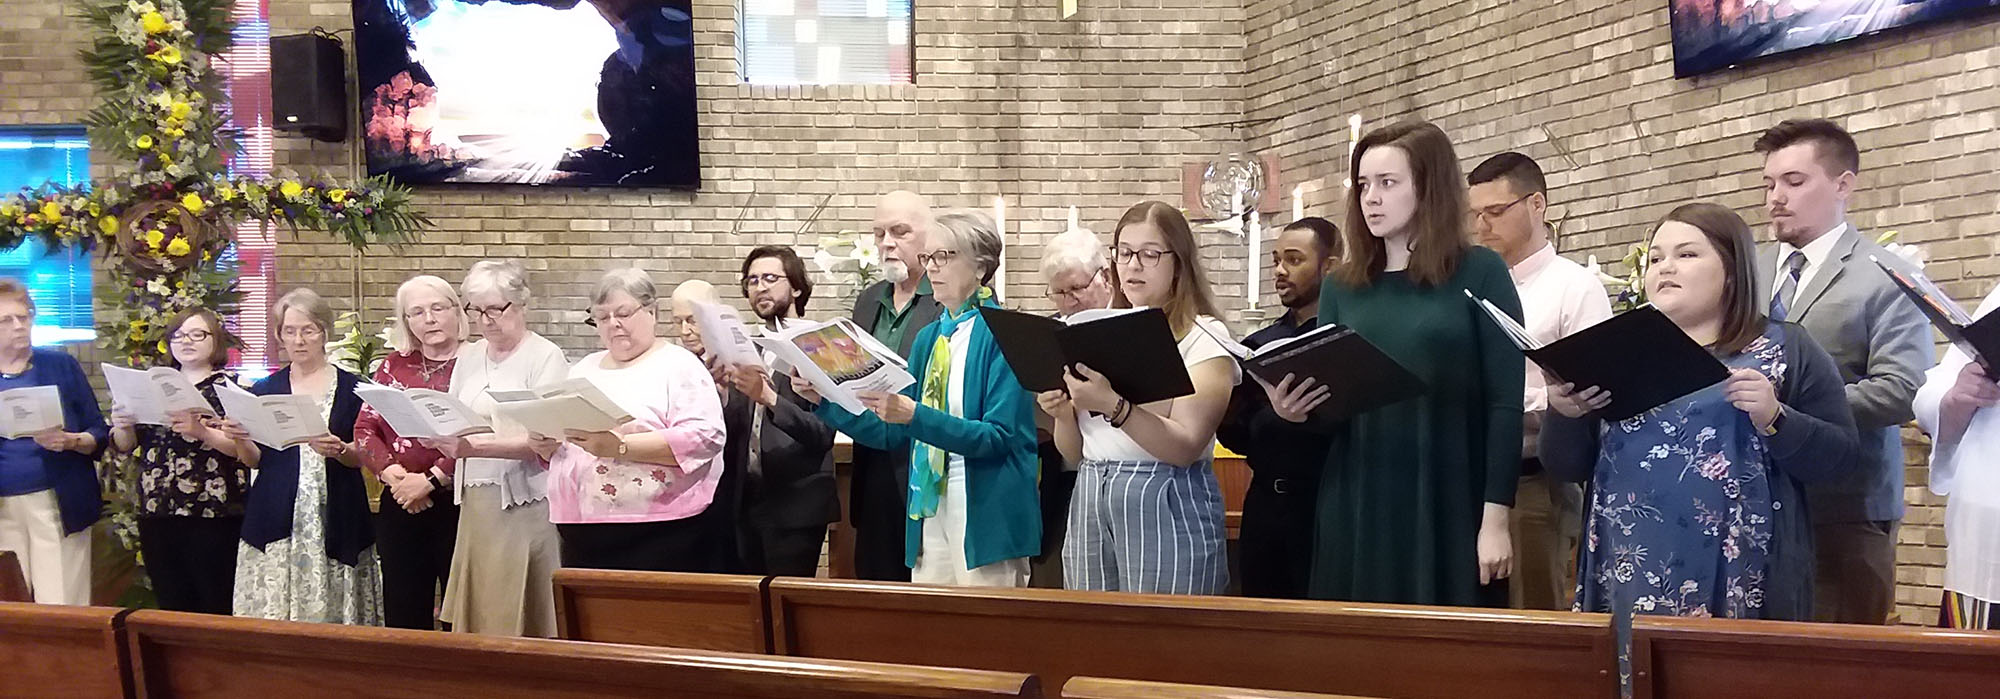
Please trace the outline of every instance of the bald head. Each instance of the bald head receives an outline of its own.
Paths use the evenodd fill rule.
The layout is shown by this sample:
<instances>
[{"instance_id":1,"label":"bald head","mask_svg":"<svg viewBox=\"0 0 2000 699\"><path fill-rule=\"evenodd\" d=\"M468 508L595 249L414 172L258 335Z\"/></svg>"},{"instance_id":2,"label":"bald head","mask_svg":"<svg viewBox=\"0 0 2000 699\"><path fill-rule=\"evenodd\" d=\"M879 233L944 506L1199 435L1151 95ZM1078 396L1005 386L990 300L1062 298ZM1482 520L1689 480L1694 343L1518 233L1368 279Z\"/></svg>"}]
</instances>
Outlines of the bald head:
<instances>
[{"instance_id":1,"label":"bald head","mask_svg":"<svg viewBox=\"0 0 2000 699\"><path fill-rule=\"evenodd\" d=\"M720 301L714 286L708 282L700 280L688 280L676 286L671 295L671 310L677 331L677 341L685 348L698 355L703 354L704 350L697 323L694 319L694 303L716 304Z\"/></svg>"},{"instance_id":2,"label":"bald head","mask_svg":"<svg viewBox=\"0 0 2000 699\"><path fill-rule=\"evenodd\" d=\"M928 203L921 195L905 190L897 190L883 196L874 211L873 232L882 261L883 278L898 284L923 276L923 270L915 257L924 251L926 237L933 219Z\"/></svg>"}]
</instances>

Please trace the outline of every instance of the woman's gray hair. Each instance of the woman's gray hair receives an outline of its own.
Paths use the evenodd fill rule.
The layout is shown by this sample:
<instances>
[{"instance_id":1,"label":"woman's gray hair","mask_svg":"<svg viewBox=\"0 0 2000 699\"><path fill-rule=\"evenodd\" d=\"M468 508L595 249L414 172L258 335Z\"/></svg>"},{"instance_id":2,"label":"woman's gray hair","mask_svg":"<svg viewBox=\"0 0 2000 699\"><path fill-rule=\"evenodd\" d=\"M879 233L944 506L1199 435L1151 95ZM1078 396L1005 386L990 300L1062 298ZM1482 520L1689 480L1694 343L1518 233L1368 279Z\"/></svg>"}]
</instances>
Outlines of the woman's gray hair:
<instances>
[{"instance_id":1,"label":"woman's gray hair","mask_svg":"<svg viewBox=\"0 0 2000 699\"><path fill-rule=\"evenodd\" d=\"M1094 232L1081 228L1074 228L1053 237L1045 244L1041 264L1041 271L1045 281L1053 282L1058 275L1073 269L1095 274L1107 268L1106 247Z\"/></svg>"},{"instance_id":2,"label":"woman's gray hair","mask_svg":"<svg viewBox=\"0 0 2000 699\"><path fill-rule=\"evenodd\" d=\"M331 305L325 298L310 288L299 287L283 295L270 308L270 331L274 339L279 339L286 315L291 310L296 309L305 313L326 339L332 339L334 315Z\"/></svg>"},{"instance_id":3,"label":"woman's gray hair","mask_svg":"<svg viewBox=\"0 0 2000 699\"><path fill-rule=\"evenodd\" d=\"M455 325L451 330L459 342L464 340L470 335L470 325L462 309L463 304L458 293L445 279L432 275L421 275L410 278L398 286L394 299L393 318L389 346L399 352L410 352L419 348L419 342L409 328L406 297L415 291L426 290L434 292L444 298L450 309L457 317Z\"/></svg>"},{"instance_id":4,"label":"woman's gray hair","mask_svg":"<svg viewBox=\"0 0 2000 699\"><path fill-rule=\"evenodd\" d=\"M959 254L972 261L979 272L982 285L990 285L1004 253L1002 241L993 218L982 211L958 209L936 217L930 233Z\"/></svg>"},{"instance_id":5,"label":"woman's gray hair","mask_svg":"<svg viewBox=\"0 0 2000 699\"><path fill-rule=\"evenodd\" d=\"M657 299L655 282L645 270L634 267L627 267L606 272L600 280L592 296L591 305L602 305L612 293L621 291L631 296L642 306L652 305Z\"/></svg>"},{"instance_id":6,"label":"woman's gray hair","mask_svg":"<svg viewBox=\"0 0 2000 699\"><path fill-rule=\"evenodd\" d=\"M532 294L528 285L525 270L519 262L511 260L485 260L472 265L460 286L461 295L468 298L476 294L488 292L496 292L508 302L526 308L532 300Z\"/></svg>"}]
</instances>

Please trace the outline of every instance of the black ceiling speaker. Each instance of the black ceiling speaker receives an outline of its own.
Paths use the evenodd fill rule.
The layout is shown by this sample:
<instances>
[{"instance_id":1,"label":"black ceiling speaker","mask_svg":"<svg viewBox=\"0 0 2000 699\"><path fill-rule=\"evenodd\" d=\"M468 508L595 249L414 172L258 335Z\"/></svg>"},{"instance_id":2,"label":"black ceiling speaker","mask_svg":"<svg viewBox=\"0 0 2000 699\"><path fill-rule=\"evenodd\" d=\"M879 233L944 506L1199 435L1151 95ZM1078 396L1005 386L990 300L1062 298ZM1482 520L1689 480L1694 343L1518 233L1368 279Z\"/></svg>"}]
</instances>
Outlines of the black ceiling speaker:
<instances>
[{"instance_id":1,"label":"black ceiling speaker","mask_svg":"<svg viewBox=\"0 0 2000 699\"><path fill-rule=\"evenodd\" d=\"M278 131L296 132L321 141L340 142L346 138L348 112L344 53L340 43L332 37L321 34L300 34L274 37L270 41L270 67L273 126Z\"/></svg>"}]
</instances>

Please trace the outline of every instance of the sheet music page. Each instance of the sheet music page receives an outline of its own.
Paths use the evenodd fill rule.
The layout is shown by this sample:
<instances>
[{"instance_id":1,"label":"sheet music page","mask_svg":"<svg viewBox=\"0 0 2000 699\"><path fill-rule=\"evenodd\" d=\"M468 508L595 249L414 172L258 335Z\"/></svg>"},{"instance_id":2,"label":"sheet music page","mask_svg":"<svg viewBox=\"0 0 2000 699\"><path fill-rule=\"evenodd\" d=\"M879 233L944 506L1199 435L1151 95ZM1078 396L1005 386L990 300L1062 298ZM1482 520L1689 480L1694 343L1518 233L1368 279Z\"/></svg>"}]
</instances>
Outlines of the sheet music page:
<instances>
[{"instance_id":1,"label":"sheet music page","mask_svg":"<svg viewBox=\"0 0 2000 699\"><path fill-rule=\"evenodd\" d=\"M164 406L167 413L190 411L200 414L213 414L214 410L195 384L187 379L180 371L170 367L156 367L146 372L148 376L159 389L165 401Z\"/></svg>"},{"instance_id":2,"label":"sheet music page","mask_svg":"<svg viewBox=\"0 0 2000 699\"><path fill-rule=\"evenodd\" d=\"M59 390L54 386L30 386L0 391L0 428L8 438L24 438L49 429L64 427Z\"/></svg>"},{"instance_id":3,"label":"sheet music page","mask_svg":"<svg viewBox=\"0 0 2000 699\"><path fill-rule=\"evenodd\" d=\"M138 424L164 426L168 424L168 411L165 405L166 398L147 372L100 362L100 369L104 376L108 390L115 405L129 412Z\"/></svg>"}]
</instances>

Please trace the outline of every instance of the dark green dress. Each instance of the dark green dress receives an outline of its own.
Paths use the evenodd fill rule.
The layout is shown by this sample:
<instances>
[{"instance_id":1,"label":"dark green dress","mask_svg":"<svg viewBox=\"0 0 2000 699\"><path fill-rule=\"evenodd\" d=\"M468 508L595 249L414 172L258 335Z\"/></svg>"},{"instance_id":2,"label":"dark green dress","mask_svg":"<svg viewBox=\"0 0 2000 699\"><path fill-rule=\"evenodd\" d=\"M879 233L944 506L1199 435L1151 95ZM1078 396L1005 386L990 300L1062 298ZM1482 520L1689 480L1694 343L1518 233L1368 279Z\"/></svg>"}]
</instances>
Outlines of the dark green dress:
<instances>
[{"instance_id":1,"label":"dark green dress","mask_svg":"<svg viewBox=\"0 0 2000 699\"><path fill-rule=\"evenodd\" d=\"M1478 581L1476 542L1485 502L1512 505L1520 466L1524 357L1465 294L1466 289L1520 319L1521 306L1505 262L1488 248L1467 249L1452 279L1436 288L1420 288L1403 272L1384 273L1368 288L1356 289L1329 277L1321 292L1320 321L1350 326L1428 383L1427 394L1326 425L1334 437L1320 485L1310 594L1317 599L1446 605L1506 606L1505 581L1482 587Z\"/></svg>"}]
</instances>

